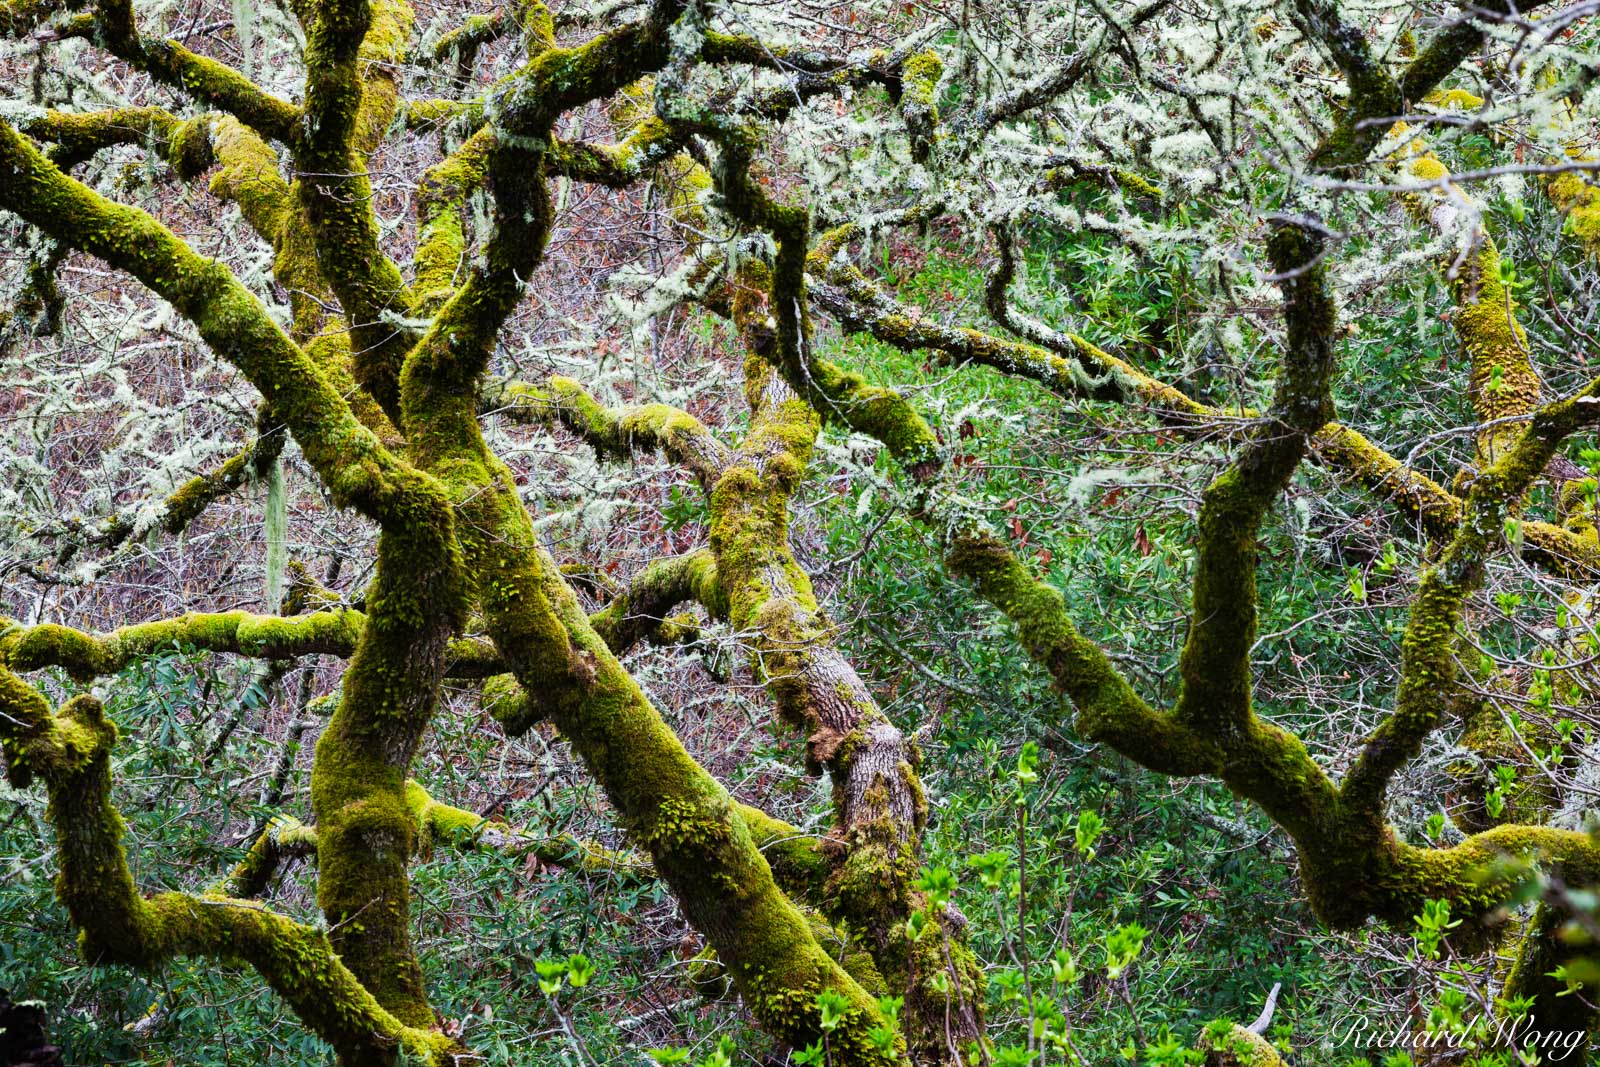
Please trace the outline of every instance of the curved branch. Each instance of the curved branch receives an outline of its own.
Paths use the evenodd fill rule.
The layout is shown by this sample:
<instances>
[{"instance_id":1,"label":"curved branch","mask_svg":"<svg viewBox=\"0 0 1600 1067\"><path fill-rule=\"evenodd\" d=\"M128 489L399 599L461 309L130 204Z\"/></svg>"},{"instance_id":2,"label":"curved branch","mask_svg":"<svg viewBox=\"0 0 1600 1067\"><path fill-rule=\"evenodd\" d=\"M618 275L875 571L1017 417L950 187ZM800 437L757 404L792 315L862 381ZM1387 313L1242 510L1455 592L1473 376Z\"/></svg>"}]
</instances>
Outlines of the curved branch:
<instances>
[{"instance_id":1,"label":"curved branch","mask_svg":"<svg viewBox=\"0 0 1600 1067\"><path fill-rule=\"evenodd\" d=\"M694 416L664 404L606 407L574 379L556 376L540 386L508 379L486 379L480 390L480 409L524 421L561 424L603 455L626 459L641 449L659 450L692 473L707 491L732 461L733 453Z\"/></svg>"},{"instance_id":2,"label":"curved branch","mask_svg":"<svg viewBox=\"0 0 1600 1067\"><path fill-rule=\"evenodd\" d=\"M1408 66L1399 79L1399 92L1402 100L1414 103L1421 101L1482 46L1485 34L1475 22L1479 19L1492 20L1498 18L1525 17L1532 11L1545 5L1550 0L1523 0L1514 4L1505 0L1473 0L1443 29L1435 36Z\"/></svg>"},{"instance_id":3,"label":"curved branch","mask_svg":"<svg viewBox=\"0 0 1600 1067\"><path fill-rule=\"evenodd\" d=\"M709 550L702 549L680 556L655 560L634 576L625 589L603 608L590 616L590 624L613 652L620 655L642 640L674 641L679 624L667 616L679 604L692 601L703 604L715 615L725 615L726 607L717 573L714 554Z\"/></svg>"},{"instance_id":4,"label":"curved branch","mask_svg":"<svg viewBox=\"0 0 1600 1067\"><path fill-rule=\"evenodd\" d=\"M378 521L409 528L420 511L447 512L448 506L430 484L386 451L376 437L356 421L349 406L298 347L277 326L260 302L218 261L202 258L146 212L111 202L61 172L6 123L0 124L0 205L57 238L137 277L189 319L212 349L238 367L281 416L337 502L355 506Z\"/></svg>"},{"instance_id":5,"label":"curved branch","mask_svg":"<svg viewBox=\"0 0 1600 1067\"><path fill-rule=\"evenodd\" d=\"M61 36L86 38L106 48L113 55L141 71L213 109L231 114L266 138L287 143L294 139L302 111L295 106L264 91L245 75L213 59L192 52L174 40L148 41L141 36L135 23L132 0L99 0L94 14L74 21L62 31Z\"/></svg>"}]
</instances>

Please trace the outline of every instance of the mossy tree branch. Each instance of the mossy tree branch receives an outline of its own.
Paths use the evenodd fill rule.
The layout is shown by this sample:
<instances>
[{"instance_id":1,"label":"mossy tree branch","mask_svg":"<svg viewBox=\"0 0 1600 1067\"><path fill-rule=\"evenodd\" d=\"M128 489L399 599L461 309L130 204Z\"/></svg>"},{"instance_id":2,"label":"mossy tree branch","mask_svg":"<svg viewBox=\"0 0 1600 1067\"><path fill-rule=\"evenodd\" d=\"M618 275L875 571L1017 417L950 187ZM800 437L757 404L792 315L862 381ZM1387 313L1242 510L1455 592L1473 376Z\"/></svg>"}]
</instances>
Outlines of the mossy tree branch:
<instances>
[{"instance_id":1,"label":"mossy tree branch","mask_svg":"<svg viewBox=\"0 0 1600 1067\"><path fill-rule=\"evenodd\" d=\"M196 613L158 621L131 624L108 633L92 634L54 623L0 630L0 661L21 672L60 667L75 679L86 682L116 674L140 659L170 648L184 648L279 661L323 654L346 658L355 654L367 624L366 614L350 608L292 616L258 615L245 612ZM492 677L505 671L504 663L490 645L480 638L465 637L452 640L445 651L447 676L467 679Z\"/></svg>"},{"instance_id":2,"label":"mossy tree branch","mask_svg":"<svg viewBox=\"0 0 1600 1067\"><path fill-rule=\"evenodd\" d=\"M1257 634L1257 542L1264 515L1287 486L1315 434L1331 419L1335 313L1322 260L1327 249L1314 223L1279 221L1269 241L1270 262L1282 280L1286 328L1285 357L1275 396L1265 420L1204 493L1197 522L1197 551L1189 633L1178 664L1183 686L1173 714L1211 736L1227 738L1251 718L1251 652Z\"/></svg>"},{"instance_id":3,"label":"mossy tree branch","mask_svg":"<svg viewBox=\"0 0 1600 1067\"><path fill-rule=\"evenodd\" d=\"M60 868L56 892L81 932L80 947L88 963L124 963L147 971L183 956L247 962L348 1065L388 1064L399 1047L424 1063L445 1067L462 1050L442 1034L404 1024L381 1006L343 962L323 932L288 919L254 902L215 895L198 896L169 892L146 898L138 894L121 845L122 819L110 801L110 751L118 733L94 696L79 696L53 713L42 696L0 667L0 729L8 776L18 785L36 776L44 782L51 800L46 814L57 836Z\"/></svg>"},{"instance_id":4,"label":"mossy tree branch","mask_svg":"<svg viewBox=\"0 0 1600 1067\"><path fill-rule=\"evenodd\" d=\"M89 38L119 59L214 110L231 114L269 140L291 141L302 112L294 105L265 92L245 75L213 59L198 55L174 40L148 40L141 35L135 21L132 0L98 0L93 13L68 23L61 36Z\"/></svg>"},{"instance_id":5,"label":"mossy tree branch","mask_svg":"<svg viewBox=\"0 0 1600 1067\"><path fill-rule=\"evenodd\" d=\"M1400 87L1385 67L1373 56L1362 30L1345 22L1335 0L1296 0L1290 11L1297 27L1309 38L1319 43L1342 73L1349 94L1335 127L1309 157L1313 165L1331 169L1359 167L1381 140L1387 125L1382 119L1399 117L1404 101Z\"/></svg>"},{"instance_id":6,"label":"mossy tree branch","mask_svg":"<svg viewBox=\"0 0 1600 1067\"><path fill-rule=\"evenodd\" d=\"M1538 404L1542 385L1532 366L1529 340L1517 316L1518 304L1505 283L1504 264L1493 239L1478 223L1465 233L1455 233L1462 221L1469 220L1478 207L1461 189L1450 186L1407 198L1412 215L1444 236L1459 236L1464 242L1463 252L1442 264L1455 304L1453 323L1469 360L1469 395L1477 421L1490 425L1477 436L1477 462L1480 467L1491 466L1522 432L1504 421L1530 413ZM1444 183L1450 172L1418 137L1409 137L1396 153L1401 170L1412 179ZM1407 134L1406 123L1395 126L1396 134Z\"/></svg>"},{"instance_id":7,"label":"mossy tree branch","mask_svg":"<svg viewBox=\"0 0 1600 1067\"><path fill-rule=\"evenodd\" d=\"M398 268L381 248L365 159L398 106L393 76L368 76L398 62L404 53L413 17L405 0L306 0L296 9L306 29L306 86L303 133L291 141L298 176L295 186L322 278L339 300L350 331L355 379L371 394L391 421L399 422L398 380L402 361L414 338L391 321L410 312L410 300Z\"/></svg>"},{"instance_id":8,"label":"mossy tree branch","mask_svg":"<svg viewBox=\"0 0 1600 1067\"><path fill-rule=\"evenodd\" d=\"M717 573L715 556L709 549L701 549L684 555L654 560L642 569L610 603L590 616L590 623L612 651L619 655L643 640L671 640L682 625L668 616L680 603L695 602L705 604L714 615L726 615L726 607Z\"/></svg>"},{"instance_id":9,"label":"mossy tree branch","mask_svg":"<svg viewBox=\"0 0 1600 1067\"><path fill-rule=\"evenodd\" d=\"M51 110L22 124L21 131L36 140L54 142L49 158L66 171L99 152L116 145L133 144L152 144L184 177L204 169L210 162L203 134L199 137L191 158L186 159L183 152L172 152L175 135L186 123L162 107L115 107L91 112L68 112Z\"/></svg>"},{"instance_id":10,"label":"mossy tree branch","mask_svg":"<svg viewBox=\"0 0 1600 1067\"><path fill-rule=\"evenodd\" d=\"M618 407L605 407L577 381L556 375L542 386L511 380L486 379L479 402L483 411L503 414L517 420L560 424L604 456L626 459L641 450L658 450L693 474L703 488L709 490L733 461L733 452L694 416L664 404L634 405Z\"/></svg>"},{"instance_id":11,"label":"mossy tree branch","mask_svg":"<svg viewBox=\"0 0 1600 1067\"><path fill-rule=\"evenodd\" d=\"M1531 0L1514 4L1501 0L1486 0L1467 5L1429 41L1398 79L1399 91L1403 100L1415 103L1423 100L1466 60L1482 47L1485 35L1477 23L1477 19L1492 20L1497 18L1526 17L1549 0Z\"/></svg>"}]
</instances>

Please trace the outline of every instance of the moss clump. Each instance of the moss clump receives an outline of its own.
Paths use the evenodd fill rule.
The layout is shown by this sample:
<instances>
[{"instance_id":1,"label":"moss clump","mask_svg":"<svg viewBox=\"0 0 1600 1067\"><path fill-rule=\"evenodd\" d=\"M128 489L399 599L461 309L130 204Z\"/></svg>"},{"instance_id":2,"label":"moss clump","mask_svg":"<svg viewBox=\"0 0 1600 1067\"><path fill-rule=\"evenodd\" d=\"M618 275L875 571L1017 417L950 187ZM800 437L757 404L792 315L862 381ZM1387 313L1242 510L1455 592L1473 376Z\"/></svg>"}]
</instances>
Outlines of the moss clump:
<instances>
[{"instance_id":1,"label":"moss clump","mask_svg":"<svg viewBox=\"0 0 1600 1067\"><path fill-rule=\"evenodd\" d=\"M1228 1033L1221 1037L1214 1037L1209 1031L1202 1035L1199 1047L1205 1054L1205 1067L1282 1067L1283 1060L1273 1045L1264 1038L1237 1024L1233 1024Z\"/></svg>"},{"instance_id":2,"label":"moss clump","mask_svg":"<svg viewBox=\"0 0 1600 1067\"><path fill-rule=\"evenodd\" d=\"M1539 404L1541 386L1531 366L1529 341L1517 317L1518 306L1505 282L1508 271L1492 238L1482 232L1473 235L1475 249L1461 265L1452 254L1445 268L1456 306L1454 324L1470 361L1470 395L1476 416L1485 423L1527 414ZM1448 168L1416 139L1398 149L1408 176L1425 181L1442 181L1449 178ZM1522 428L1514 424L1502 424L1485 429L1478 438L1479 465L1486 468L1500 458L1521 435ZM1443 224L1433 213L1440 211L1455 215L1443 192L1416 194L1408 201L1414 216L1430 224ZM1407 125L1397 122L1395 132L1404 133ZM1458 189L1449 195L1463 196Z\"/></svg>"},{"instance_id":3,"label":"moss clump","mask_svg":"<svg viewBox=\"0 0 1600 1067\"><path fill-rule=\"evenodd\" d=\"M1545 188L1550 198L1565 215L1564 230L1578 240L1590 256L1600 256L1600 190L1583 174L1574 172L1559 175L1548 181Z\"/></svg>"},{"instance_id":4,"label":"moss clump","mask_svg":"<svg viewBox=\"0 0 1600 1067\"><path fill-rule=\"evenodd\" d=\"M938 121L937 94L938 86L943 73L943 63L931 49L908 56L901 67L899 82L900 110L911 143L913 159L922 163L930 155Z\"/></svg>"},{"instance_id":5,"label":"moss clump","mask_svg":"<svg viewBox=\"0 0 1600 1067\"><path fill-rule=\"evenodd\" d=\"M1471 111L1481 108L1484 104L1483 98L1462 88L1455 88L1447 90L1437 90L1427 95L1425 102L1442 110Z\"/></svg>"},{"instance_id":6,"label":"moss clump","mask_svg":"<svg viewBox=\"0 0 1600 1067\"><path fill-rule=\"evenodd\" d=\"M167 149L167 159L179 177L185 181L191 181L210 168L217 161L211 141L211 124L208 119L200 118L181 122L174 130Z\"/></svg>"}]
</instances>

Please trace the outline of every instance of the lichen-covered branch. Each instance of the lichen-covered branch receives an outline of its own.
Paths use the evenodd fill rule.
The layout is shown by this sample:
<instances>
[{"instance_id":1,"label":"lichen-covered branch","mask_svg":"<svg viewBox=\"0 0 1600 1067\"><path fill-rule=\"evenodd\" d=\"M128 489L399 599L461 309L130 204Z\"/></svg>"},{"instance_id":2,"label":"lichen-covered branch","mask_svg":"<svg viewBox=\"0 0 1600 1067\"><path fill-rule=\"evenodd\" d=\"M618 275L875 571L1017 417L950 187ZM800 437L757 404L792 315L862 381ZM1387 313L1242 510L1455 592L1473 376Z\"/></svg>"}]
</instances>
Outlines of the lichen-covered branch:
<instances>
[{"instance_id":1,"label":"lichen-covered branch","mask_svg":"<svg viewBox=\"0 0 1600 1067\"><path fill-rule=\"evenodd\" d=\"M655 877L649 863L636 856L580 841L568 835L540 835L437 801L418 783L411 781L406 786L407 802L418 828L421 852L429 851L433 842L441 841L460 847L486 848L521 855L531 854L547 865L570 869L579 873L612 877L628 883L647 882Z\"/></svg>"},{"instance_id":2,"label":"lichen-covered branch","mask_svg":"<svg viewBox=\"0 0 1600 1067\"><path fill-rule=\"evenodd\" d=\"M1451 186L1408 198L1412 214L1442 234L1453 235L1463 220L1472 223L1470 231L1459 235L1465 243L1462 254L1445 263L1445 273L1456 305L1452 321L1470 360L1469 393L1478 422L1489 424L1478 436L1477 457L1480 468L1492 465L1521 435L1519 427L1505 420L1528 414L1538 403L1542 385L1531 363L1531 349L1517 314L1518 306L1503 276L1504 265L1494 241L1472 217L1480 209L1461 189ZM1448 168L1414 136L1396 153L1405 174L1417 180L1440 182L1449 178ZM1403 122L1395 127L1397 133L1407 133Z\"/></svg>"},{"instance_id":3,"label":"lichen-covered branch","mask_svg":"<svg viewBox=\"0 0 1600 1067\"><path fill-rule=\"evenodd\" d=\"M1600 257L1600 189L1588 175L1574 171L1559 175L1544 184L1544 188L1551 201L1566 217L1565 226L1591 256Z\"/></svg>"},{"instance_id":4,"label":"lichen-covered branch","mask_svg":"<svg viewBox=\"0 0 1600 1067\"><path fill-rule=\"evenodd\" d=\"M606 407L577 381L557 375L541 386L512 380L486 379L480 394L481 409L524 421L559 423L603 455L625 459L642 450L658 450L692 473L704 488L709 489L732 462L732 451L714 436L708 428L692 415L664 404Z\"/></svg>"},{"instance_id":5,"label":"lichen-covered branch","mask_svg":"<svg viewBox=\"0 0 1600 1067\"><path fill-rule=\"evenodd\" d=\"M1148 406L1176 429L1210 430L1223 421L1239 421L1239 415L1205 405L1071 333L1060 335L1076 349L1077 360L1035 344L1015 341L966 327L950 327L933 321L890 297L851 264L833 259L831 246L821 242L812 255L810 268L816 277L807 288L812 301L852 332L863 332L903 350L929 349L1036 382L1064 398L1103 399ZM1313 439L1310 457L1339 476L1374 492L1412 520L1418 533L1436 538L1448 535L1461 516L1461 498L1404 465L1353 428L1331 421ZM1594 543L1550 522L1524 522L1524 557L1556 575L1577 579L1600 575L1600 551Z\"/></svg>"},{"instance_id":6,"label":"lichen-covered branch","mask_svg":"<svg viewBox=\"0 0 1600 1067\"><path fill-rule=\"evenodd\" d=\"M483 185L489 153L496 142L492 129L484 128L473 133L455 151L425 174L418 190L418 240L414 263L413 291L418 308L423 311L436 311L463 280L463 261L467 241L462 214L467 198Z\"/></svg>"},{"instance_id":7,"label":"lichen-covered branch","mask_svg":"<svg viewBox=\"0 0 1600 1067\"><path fill-rule=\"evenodd\" d=\"M0 634L0 658L14 670L31 671L56 666L82 682L108 676L155 652L182 647L278 660L316 654L350 655L362 630L362 617L356 612L320 612L297 617L262 616L241 612L194 614L149 623L133 624L107 634L93 635L55 624L12 628Z\"/></svg>"},{"instance_id":8,"label":"lichen-covered branch","mask_svg":"<svg viewBox=\"0 0 1600 1067\"><path fill-rule=\"evenodd\" d=\"M444 502L423 502L433 494L429 483L401 464L353 417L350 408L296 344L278 328L259 301L219 262L202 258L143 210L113 203L62 173L7 124L0 123L0 204L68 245L96 256L138 278L194 323L204 341L246 375L272 406L338 502L357 507L380 522L415 517L418 508L437 510Z\"/></svg>"},{"instance_id":9,"label":"lichen-covered branch","mask_svg":"<svg viewBox=\"0 0 1600 1067\"><path fill-rule=\"evenodd\" d=\"M264 476L266 470L281 454L286 438L282 432L268 432L261 435L214 469L193 477L153 507L143 507L107 517L91 525L74 522L64 524L58 534L69 542L57 557L57 567L64 565L81 546L114 548L150 529L159 529L169 534L181 533L211 505L243 486Z\"/></svg>"},{"instance_id":10,"label":"lichen-covered branch","mask_svg":"<svg viewBox=\"0 0 1600 1067\"><path fill-rule=\"evenodd\" d=\"M1546 4L1549 0L1529 0L1515 4L1502 0L1487 0L1466 5L1435 35L1412 61L1398 79L1400 99L1415 103L1423 100L1468 58L1483 46L1485 34L1477 22L1512 17L1523 18ZM1390 112L1391 117L1398 117L1398 112Z\"/></svg>"},{"instance_id":11,"label":"lichen-covered branch","mask_svg":"<svg viewBox=\"0 0 1600 1067\"><path fill-rule=\"evenodd\" d=\"M243 74L215 60L196 54L174 40L148 40L141 35L135 21L132 0L99 0L92 15L69 22L61 35L89 38L123 61L215 110L231 114L269 140L291 141L301 114L296 106L267 93Z\"/></svg>"}]
</instances>

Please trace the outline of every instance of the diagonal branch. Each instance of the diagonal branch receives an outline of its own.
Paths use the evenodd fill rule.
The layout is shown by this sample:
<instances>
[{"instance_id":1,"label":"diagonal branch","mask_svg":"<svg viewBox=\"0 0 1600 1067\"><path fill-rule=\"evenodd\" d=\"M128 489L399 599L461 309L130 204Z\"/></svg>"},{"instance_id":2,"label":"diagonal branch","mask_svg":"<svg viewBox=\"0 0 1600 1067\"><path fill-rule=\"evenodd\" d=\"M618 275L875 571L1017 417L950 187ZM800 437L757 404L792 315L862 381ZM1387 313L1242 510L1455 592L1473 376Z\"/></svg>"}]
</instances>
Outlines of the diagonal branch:
<instances>
[{"instance_id":1,"label":"diagonal branch","mask_svg":"<svg viewBox=\"0 0 1600 1067\"><path fill-rule=\"evenodd\" d=\"M59 35L63 37L80 37L93 41L124 62L213 109L231 114L269 140L288 142L294 138L301 113L298 107L266 92L240 72L217 61L194 53L174 40L147 40L138 32L131 0L98 0L94 13L69 22Z\"/></svg>"},{"instance_id":2,"label":"diagonal branch","mask_svg":"<svg viewBox=\"0 0 1600 1067\"><path fill-rule=\"evenodd\" d=\"M1466 599L1482 585L1487 558L1500 543L1505 521L1563 442L1573 434L1600 423L1600 382L1599 378L1580 392L1538 408L1524 431L1496 462L1474 480L1461 526L1436 563L1427 569L1411 611L1402 645L1401 679L1394 713L1371 735L1346 779L1342 792L1347 803L1357 810L1377 814L1382 812L1389 782L1400 767L1417 756L1426 737L1441 724L1457 671L1455 634Z\"/></svg>"},{"instance_id":3,"label":"diagonal branch","mask_svg":"<svg viewBox=\"0 0 1600 1067\"><path fill-rule=\"evenodd\" d=\"M928 349L1036 382L1062 398L1111 400L1150 407L1176 429L1200 433L1241 415L1205 405L1074 334L1060 334L1077 357L969 328L945 326L892 299L850 263L830 258L827 234L811 257L810 271L827 281L813 281L807 288L813 302L853 332L862 332L903 350ZM1413 525L1419 537L1447 538L1461 520L1462 499L1405 465L1352 428L1336 422L1328 424L1312 441L1311 458L1343 479L1366 488L1397 508ZM1600 546L1552 523L1530 521L1523 524L1524 557L1555 574L1577 580L1600 576Z\"/></svg>"}]
</instances>

